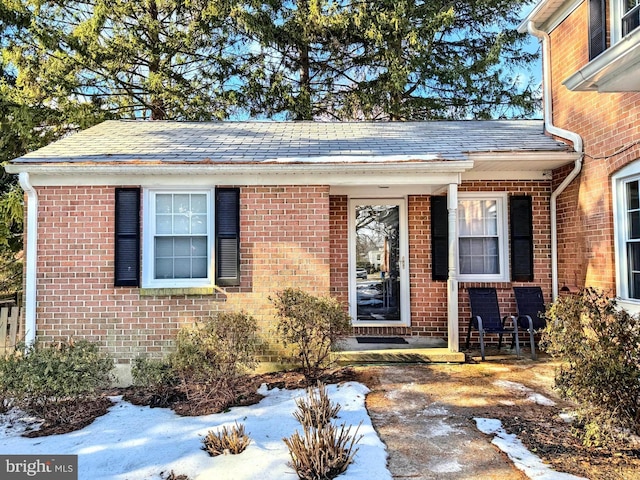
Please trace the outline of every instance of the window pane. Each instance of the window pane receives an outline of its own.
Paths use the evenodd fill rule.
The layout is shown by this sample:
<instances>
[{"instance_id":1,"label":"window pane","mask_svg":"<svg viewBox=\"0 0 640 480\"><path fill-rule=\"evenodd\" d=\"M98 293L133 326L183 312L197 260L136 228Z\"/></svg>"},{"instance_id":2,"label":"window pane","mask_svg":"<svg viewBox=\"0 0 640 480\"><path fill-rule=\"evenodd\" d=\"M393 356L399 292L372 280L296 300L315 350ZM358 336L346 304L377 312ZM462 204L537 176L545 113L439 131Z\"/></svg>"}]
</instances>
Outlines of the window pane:
<instances>
[{"instance_id":1,"label":"window pane","mask_svg":"<svg viewBox=\"0 0 640 480\"><path fill-rule=\"evenodd\" d=\"M188 213L191 211L190 206L190 194L176 194L174 196L173 209L174 213Z\"/></svg>"},{"instance_id":2,"label":"window pane","mask_svg":"<svg viewBox=\"0 0 640 480\"><path fill-rule=\"evenodd\" d=\"M461 238L459 251L460 261L460 274L499 274L498 238Z\"/></svg>"},{"instance_id":3,"label":"window pane","mask_svg":"<svg viewBox=\"0 0 640 480\"><path fill-rule=\"evenodd\" d=\"M166 215L162 214L160 215L156 215L156 228L157 234L172 234L172 221L173 217L170 215Z\"/></svg>"},{"instance_id":4,"label":"window pane","mask_svg":"<svg viewBox=\"0 0 640 480\"><path fill-rule=\"evenodd\" d=\"M190 233L195 235L202 234L207 234L206 215L193 215L191 218L191 231Z\"/></svg>"},{"instance_id":5,"label":"window pane","mask_svg":"<svg viewBox=\"0 0 640 480\"><path fill-rule=\"evenodd\" d=\"M172 233L180 235L180 234L184 235L188 235L190 232L190 221L188 215L175 215L173 220L174 222L173 227L173 231Z\"/></svg>"},{"instance_id":6,"label":"window pane","mask_svg":"<svg viewBox=\"0 0 640 480\"><path fill-rule=\"evenodd\" d=\"M640 211L628 212L629 227L628 238L631 239L640 239Z\"/></svg>"},{"instance_id":7,"label":"window pane","mask_svg":"<svg viewBox=\"0 0 640 480\"><path fill-rule=\"evenodd\" d=\"M627 210L632 210L640 208L639 196L638 185L638 181L627 182Z\"/></svg>"},{"instance_id":8,"label":"window pane","mask_svg":"<svg viewBox=\"0 0 640 480\"><path fill-rule=\"evenodd\" d=\"M207 257L207 237L193 237L192 240L192 246L191 244L192 252L193 257Z\"/></svg>"},{"instance_id":9,"label":"window pane","mask_svg":"<svg viewBox=\"0 0 640 480\"><path fill-rule=\"evenodd\" d=\"M191 197L191 210L192 214L206 214L207 210L207 202L206 200L207 196L203 194L192 194Z\"/></svg>"},{"instance_id":10,"label":"window pane","mask_svg":"<svg viewBox=\"0 0 640 480\"><path fill-rule=\"evenodd\" d=\"M174 278L191 278L191 263L189 259L177 258L174 262Z\"/></svg>"},{"instance_id":11,"label":"window pane","mask_svg":"<svg viewBox=\"0 0 640 480\"><path fill-rule=\"evenodd\" d=\"M155 279L168 279L173 278L173 260L170 258L157 258L155 264Z\"/></svg>"},{"instance_id":12,"label":"window pane","mask_svg":"<svg viewBox=\"0 0 640 480\"><path fill-rule=\"evenodd\" d=\"M188 237L179 237L174 239L174 257L191 257L191 239Z\"/></svg>"},{"instance_id":13,"label":"window pane","mask_svg":"<svg viewBox=\"0 0 640 480\"><path fill-rule=\"evenodd\" d=\"M631 242L627 244L629 279L629 298L640 298L640 243L636 242Z\"/></svg>"},{"instance_id":14,"label":"window pane","mask_svg":"<svg viewBox=\"0 0 640 480\"><path fill-rule=\"evenodd\" d=\"M173 239L164 237L162 238L156 238L155 244L156 248L156 258L167 257L173 257Z\"/></svg>"},{"instance_id":15,"label":"window pane","mask_svg":"<svg viewBox=\"0 0 640 480\"><path fill-rule=\"evenodd\" d=\"M157 194L156 197L156 213L166 213L164 214L172 213L172 194Z\"/></svg>"},{"instance_id":16,"label":"window pane","mask_svg":"<svg viewBox=\"0 0 640 480\"><path fill-rule=\"evenodd\" d=\"M207 278L207 266L206 259L198 258L194 258L192 261L192 272L193 278Z\"/></svg>"}]
</instances>

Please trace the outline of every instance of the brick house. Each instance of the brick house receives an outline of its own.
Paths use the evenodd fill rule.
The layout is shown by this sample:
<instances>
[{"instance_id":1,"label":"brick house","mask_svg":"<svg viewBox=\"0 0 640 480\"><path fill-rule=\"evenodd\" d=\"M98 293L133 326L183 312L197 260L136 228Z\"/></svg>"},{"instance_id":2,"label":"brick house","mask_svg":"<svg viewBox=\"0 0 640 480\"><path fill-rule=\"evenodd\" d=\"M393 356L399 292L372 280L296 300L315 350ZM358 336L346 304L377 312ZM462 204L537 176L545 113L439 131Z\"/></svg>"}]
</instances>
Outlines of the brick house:
<instances>
[{"instance_id":1,"label":"brick house","mask_svg":"<svg viewBox=\"0 0 640 480\"><path fill-rule=\"evenodd\" d=\"M450 351L459 351L459 341L469 322L466 286L496 286L505 311L513 312L512 285L535 283L549 296L552 288L550 197L554 189L551 174L573 165L579 156L564 143L545 135L542 120L381 123L284 123L280 122L206 123L107 121L12 161L6 170L19 174L27 201L25 320L28 340L80 337L102 342L124 371L137 355L160 356L168 352L179 326L202 319L221 309L242 309L257 317L266 345L264 362L279 362L281 354L269 339L274 311L267 297L287 286L299 287L316 294L331 294L347 305L359 335L437 336Z\"/></svg>"},{"instance_id":2,"label":"brick house","mask_svg":"<svg viewBox=\"0 0 640 480\"><path fill-rule=\"evenodd\" d=\"M559 193L551 202L557 216L557 238L551 239L554 256L554 297L558 290L594 286L620 298L621 305L633 312L640 312L640 209L638 193L640 189L640 27L640 0L594 0L576 1L544 0L539 2L519 28L541 39L543 50L543 81L546 131L557 138L570 141L581 156L575 164L562 167L553 171L553 188Z\"/></svg>"}]
</instances>

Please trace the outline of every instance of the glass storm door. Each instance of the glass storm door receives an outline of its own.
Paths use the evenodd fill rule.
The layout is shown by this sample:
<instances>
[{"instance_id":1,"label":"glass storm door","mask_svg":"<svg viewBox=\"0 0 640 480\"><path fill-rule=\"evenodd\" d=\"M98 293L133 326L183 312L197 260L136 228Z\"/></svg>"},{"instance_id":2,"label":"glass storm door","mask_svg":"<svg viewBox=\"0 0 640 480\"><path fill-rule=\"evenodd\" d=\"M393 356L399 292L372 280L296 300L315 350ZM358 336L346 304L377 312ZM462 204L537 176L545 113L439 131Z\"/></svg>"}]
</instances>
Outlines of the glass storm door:
<instances>
[{"instance_id":1,"label":"glass storm door","mask_svg":"<svg viewBox=\"0 0 640 480\"><path fill-rule=\"evenodd\" d=\"M350 265L350 296L351 314L355 325L372 325L377 326L407 324L409 320L407 242L405 203L404 199L389 199L361 200L351 200L351 217L350 238L351 242Z\"/></svg>"}]
</instances>

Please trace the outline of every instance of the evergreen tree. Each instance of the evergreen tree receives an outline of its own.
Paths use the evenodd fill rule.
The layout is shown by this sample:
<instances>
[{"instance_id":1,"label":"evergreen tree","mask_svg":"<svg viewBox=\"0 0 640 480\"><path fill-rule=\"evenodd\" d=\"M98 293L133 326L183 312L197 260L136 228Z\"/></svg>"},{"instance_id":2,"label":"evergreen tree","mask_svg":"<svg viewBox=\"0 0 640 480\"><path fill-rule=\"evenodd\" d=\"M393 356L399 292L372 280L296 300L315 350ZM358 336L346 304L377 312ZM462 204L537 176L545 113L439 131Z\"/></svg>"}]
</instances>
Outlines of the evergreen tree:
<instances>
[{"instance_id":1,"label":"evergreen tree","mask_svg":"<svg viewBox=\"0 0 640 480\"><path fill-rule=\"evenodd\" d=\"M255 44L262 67L247 87L247 96L253 99L253 113L262 113L268 117L279 113L293 119L306 120L321 118L394 120L407 120L512 117L531 115L537 107L538 99L532 87L518 73L532 64L538 54L523 50L525 36L517 33L518 13L528 0L393 0L359 1L310 0L282 1L248 2L236 7L237 23Z\"/></svg>"},{"instance_id":2,"label":"evergreen tree","mask_svg":"<svg viewBox=\"0 0 640 480\"><path fill-rule=\"evenodd\" d=\"M82 0L78 1L56 0L26 0L33 12L33 20L25 35L13 42L11 59L18 68L18 81L34 90L40 88L63 105L84 106L83 117L94 115L127 118L206 120L226 117L238 102L237 91L244 71L250 64L243 60L242 45L230 33L229 7L224 1L192 0Z\"/></svg>"}]
</instances>

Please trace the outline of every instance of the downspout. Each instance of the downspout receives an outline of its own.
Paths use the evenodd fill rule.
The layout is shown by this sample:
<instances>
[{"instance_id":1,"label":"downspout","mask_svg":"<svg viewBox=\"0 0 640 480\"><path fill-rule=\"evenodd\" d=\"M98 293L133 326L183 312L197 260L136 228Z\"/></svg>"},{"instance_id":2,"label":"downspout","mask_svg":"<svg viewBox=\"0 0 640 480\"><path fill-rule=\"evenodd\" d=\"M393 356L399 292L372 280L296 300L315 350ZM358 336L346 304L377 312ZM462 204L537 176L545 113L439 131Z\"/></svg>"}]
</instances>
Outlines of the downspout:
<instances>
[{"instance_id":1,"label":"downspout","mask_svg":"<svg viewBox=\"0 0 640 480\"><path fill-rule=\"evenodd\" d=\"M545 32L536 28L533 21L529 21L527 25L530 34L540 39L542 46L543 70L543 86L544 120L545 130L551 134L570 140L575 151L580 154L579 158L575 161L574 168L555 190L551 193L550 204L552 279L552 297L554 301L558 296L558 270L557 219L557 198L580 173L584 156L582 137L576 133L553 125L553 104L551 92L551 75L550 40L549 35Z\"/></svg>"},{"instance_id":2,"label":"downspout","mask_svg":"<svg viewBox=\"0 0 640 480\"><path fill-rule=\"evenodd\" d=\"M31 345L35 342L36 332L36 276L37 254L37 237L38 227L37 223L38 207L38 199L37 194L30 182L28 173L22 171L19 175L19 182L23 190L27 196L27 232L25 284L25 342L27 346Z\"/></svg>"}]
</instances>

